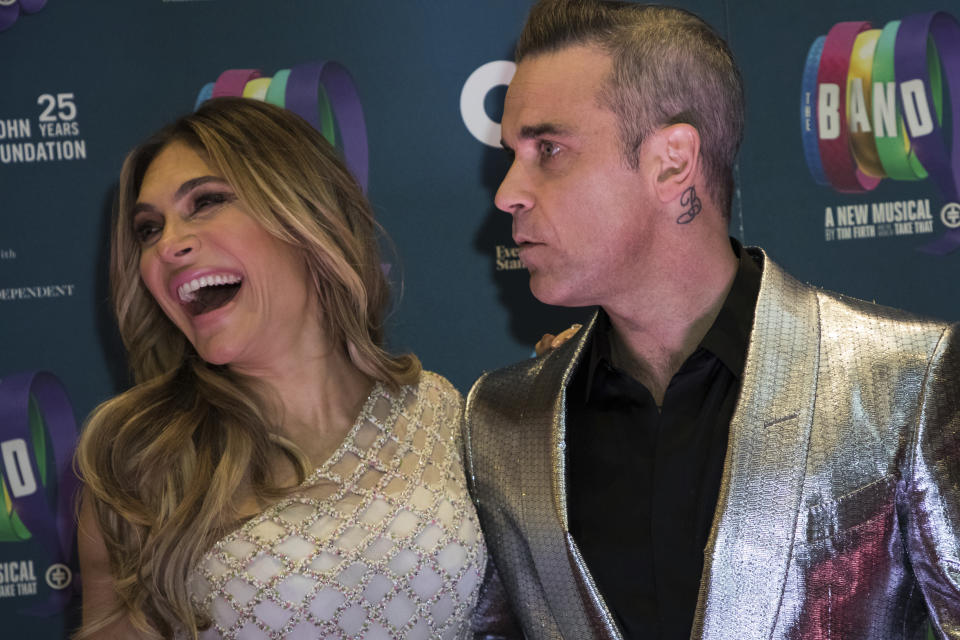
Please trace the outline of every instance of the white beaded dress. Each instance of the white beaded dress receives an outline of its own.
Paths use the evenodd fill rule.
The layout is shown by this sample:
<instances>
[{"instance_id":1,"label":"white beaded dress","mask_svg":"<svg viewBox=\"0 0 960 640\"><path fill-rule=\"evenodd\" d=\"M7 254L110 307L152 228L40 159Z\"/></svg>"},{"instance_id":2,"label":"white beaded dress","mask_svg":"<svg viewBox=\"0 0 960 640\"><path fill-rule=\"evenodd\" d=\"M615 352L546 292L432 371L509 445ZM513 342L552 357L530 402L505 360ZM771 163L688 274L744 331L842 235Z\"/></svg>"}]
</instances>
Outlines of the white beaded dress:
<instances>
[{"instance_id":1,"label":"white beaded dress","mask_svg":"<svg viewBox=\"0 0 960 640\"><path fill-rule=\"evenodd\" d=\"M377 382L352 428L335 453L310 475L300 491L265 510L219 541L204 557L191 582L191 593L198 610L207 612L214 623L200 637L248 640L271 638L312 639L464 638L469 636L470 616L476 603L487 559L476 514L467 492L461 456L460 428L461 397L448 380L425 371L419 383L392 392Z\"/></svg>"}]
</instances>

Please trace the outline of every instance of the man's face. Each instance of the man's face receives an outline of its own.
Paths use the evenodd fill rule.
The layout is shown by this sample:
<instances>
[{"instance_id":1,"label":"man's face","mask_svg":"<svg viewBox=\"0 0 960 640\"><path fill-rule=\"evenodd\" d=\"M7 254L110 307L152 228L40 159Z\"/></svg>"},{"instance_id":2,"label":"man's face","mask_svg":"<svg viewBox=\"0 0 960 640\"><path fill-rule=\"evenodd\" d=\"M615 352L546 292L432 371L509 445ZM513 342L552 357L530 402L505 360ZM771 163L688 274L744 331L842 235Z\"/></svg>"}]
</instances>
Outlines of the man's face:
<instances>
[{"instance_id":1,"label":"man's face","mask_svg":"<svg viewBox=\"0 0 960 640\"><path fill-rule=\"evenodd\" d=\"M608 305L624 292L642 290L644 279L650 278L650 249L656 241L654 195L642 176L650 174L642 155L640 170L632 170L623 159L615 114L599 104L598 94L611 66L610 57L594 48L577 46L528 58L519 64L506 96L502 128L503 145L516 156L495 197L496 206L513 216L513 237L520 249L520 258L530 273L531 292L544 303L566 306Z\"/></svg>"}]
</instances>

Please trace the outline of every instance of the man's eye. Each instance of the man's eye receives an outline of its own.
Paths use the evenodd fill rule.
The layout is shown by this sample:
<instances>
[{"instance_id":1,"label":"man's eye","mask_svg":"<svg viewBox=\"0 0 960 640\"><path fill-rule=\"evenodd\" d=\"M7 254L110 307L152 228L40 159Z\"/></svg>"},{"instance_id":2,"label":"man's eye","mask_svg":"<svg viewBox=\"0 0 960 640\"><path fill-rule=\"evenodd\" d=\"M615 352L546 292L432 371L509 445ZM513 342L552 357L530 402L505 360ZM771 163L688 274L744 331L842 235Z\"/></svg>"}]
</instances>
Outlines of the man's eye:
<instances>
[{"instance_id":1,"label":"man's eye","mask_svg":"<svg viewBox=\"0 0 960 640\"><path fill-rule=\"evenodd\" d=\"M555 156L560 150L560 146L554 143L547 141L540 141L538 145L538 151L541 157L547 158Z\"/></svg>"}]
</instances>

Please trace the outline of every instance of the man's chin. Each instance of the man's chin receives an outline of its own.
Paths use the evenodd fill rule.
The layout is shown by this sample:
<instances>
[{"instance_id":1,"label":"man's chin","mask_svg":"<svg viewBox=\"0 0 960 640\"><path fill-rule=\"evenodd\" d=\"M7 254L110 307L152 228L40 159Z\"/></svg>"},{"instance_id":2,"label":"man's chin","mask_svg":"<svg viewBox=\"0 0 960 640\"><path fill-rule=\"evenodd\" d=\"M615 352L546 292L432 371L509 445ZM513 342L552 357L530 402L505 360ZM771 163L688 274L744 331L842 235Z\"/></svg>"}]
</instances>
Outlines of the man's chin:
<instances>
[{"instance_id":1,"label":"man's chin","mask_svg":"<svg viewBox=\"0 0 960 640\"><path fill-rule=\"evenodd\" d=\"M532 295L540 302L546 305L564 307L574 307L589 306L589 303L579 302L580 296L576 295L561 283L559 284L548 279L541 273L531 271L529 284Z\"/></svg>"}]
</instances>

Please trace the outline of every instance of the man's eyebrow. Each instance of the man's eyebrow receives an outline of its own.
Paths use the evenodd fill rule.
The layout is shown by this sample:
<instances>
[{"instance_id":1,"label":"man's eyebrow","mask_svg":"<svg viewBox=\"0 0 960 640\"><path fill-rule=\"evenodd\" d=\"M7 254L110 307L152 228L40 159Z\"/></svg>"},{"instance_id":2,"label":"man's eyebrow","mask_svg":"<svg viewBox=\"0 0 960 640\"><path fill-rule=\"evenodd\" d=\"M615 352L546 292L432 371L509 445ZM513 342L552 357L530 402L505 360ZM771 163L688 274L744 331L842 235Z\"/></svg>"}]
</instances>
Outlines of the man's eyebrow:
<instances>
[{"instance_id":1,"label":"man's eyebrow","mask_svg":"<svg viewBox=\"0 0 960 640\"><path fill-rule=\"evenodd\" d=\"M569 128L553 122L546 122L539 124L532 124L520 128L520 140L535 140L544 136L567 136L572 134ZM513 151L513 149L502 137L499 145L508 151Z\"/></svg>"},{"instance_id":2,"label":"man's eyebrow","mask_svg":"<svg viewBox=\"0 0 960 640\"><path fill-rule=\"evenodd\" d=\"M570 129L562 125L548 122L536 125L528 125L521 128L519 137L523 140L535 140L544 136L564 136L571 135ZM513 152L513 148L508 145L503 138L500 142L502 148L509 152Z\"/></svg>"},{"instance_id":3,"label":"man's eyebrow","mask_svg":"<svg viewBox=\"0 0 960 640\"><path fill-rule=\"evenodd\" d=\"M566 135L570 133L568 128L558 124L548 122L535 125L530 125L522 127L520 131L520 137L523 139L533 139L541 137L545 135Z\"/></svg>"},{"instance_id":4,"label":"man's eyebrow","mask_svg":"<svg viewBox=\"0 0 960 640\"><path fill-rule=\"evenodd\" d=\"M179 200L195 188L204 184L212 182L217 182L226 184L226 182L222 177L210 175L193 178L184 182L177 190L174 195L174 201ZM133 218L142 212L156 212L157 208L148 203L138 202L131 208L130 217Z\"/></svg>"}]
</instances>

